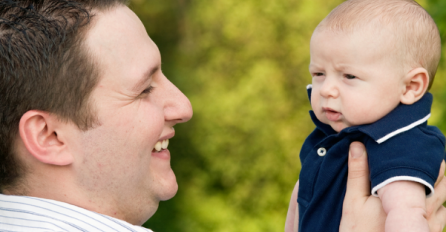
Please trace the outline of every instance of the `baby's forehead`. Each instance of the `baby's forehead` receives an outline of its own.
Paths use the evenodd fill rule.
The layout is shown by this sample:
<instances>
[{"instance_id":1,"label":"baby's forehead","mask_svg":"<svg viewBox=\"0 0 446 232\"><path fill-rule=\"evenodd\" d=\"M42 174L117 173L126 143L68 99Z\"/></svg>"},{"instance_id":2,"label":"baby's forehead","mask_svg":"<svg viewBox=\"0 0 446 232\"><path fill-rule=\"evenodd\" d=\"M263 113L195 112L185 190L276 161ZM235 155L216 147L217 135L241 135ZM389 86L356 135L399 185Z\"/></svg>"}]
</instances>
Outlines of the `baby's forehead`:
<instances>
[{"instance_id":1,"label":"baby's forehead","mask_svg":"<svg viewBox=\"0 0 446 232\"><path fill-rule=\"evenodd\" d=\"M314 32L319 31L329 32L335 34L346 34L344 35L363 34L364 36L377 37L386 37L389 39L394 39L403 41L405 37L410 36L416 33L415 29L409 30L401 30L401 28L407 28L406 23L400 22L393 20L386 20L382 18L376 17L372 17L368 18L360 17L354 19L346 18L346 20L341 20L337 17L337 21L334 21L327 16L316 28Z\"/></svg>"},{"instance_id":2,"label":"baby's forehead","mask_svg":"<svg viewBox=\"0 0 446 232\"><path fill-rule=\"evenodd\" d=\"M347 0L331 11L329 15L322 20L318 27L323 27L331 30L349 33L353 33L358 31L367 32L372 32L376 36L383 35L391 37L401 43L409 41L411 37L415 37L430 33L431 29L437 30L435 23L430 16L419 4L412 0Z\"/></svg>"},{"instance_id":3,"label":"baby's forehead","mask_svg":"<svg viewBox=\"0 0 446 232\"><path fill-rule=\"evenodd\" d=\"M343 29L324 26L325 25L321 24L314 30L311 42L314 43L314 37L317 36L319 42L324 42L328 40L332 40L335 38L353 42L358 45L365 47L386 49L395 52L398 46L396 45L404 43L402 36L398 36L391 28L387 28L379 25L378 24L374 25L371 24L358 26L349 28L343 28Z\"/></svg>"},{"instance_id":4,"label":"baby's forehead","mask_svg":"<svg viewBox=\"0 0 446 232\"><path fill-rule=\"evenodd\" d=\"M411 64L409 60L404 58L405 51L404 51L402 46L399 46L397 38L390 32L386 30L379 29L364 28L352 30L333 30L332 28L318 27L313 34L310 44L310 49L311 57L324 57L330 59L342 59L342 57L356 57L353 59L359 59L365 62L373 63L377 60L382 60L392 65L396 65L401 67L405 67Z\"/></svg>"}]
</instances>

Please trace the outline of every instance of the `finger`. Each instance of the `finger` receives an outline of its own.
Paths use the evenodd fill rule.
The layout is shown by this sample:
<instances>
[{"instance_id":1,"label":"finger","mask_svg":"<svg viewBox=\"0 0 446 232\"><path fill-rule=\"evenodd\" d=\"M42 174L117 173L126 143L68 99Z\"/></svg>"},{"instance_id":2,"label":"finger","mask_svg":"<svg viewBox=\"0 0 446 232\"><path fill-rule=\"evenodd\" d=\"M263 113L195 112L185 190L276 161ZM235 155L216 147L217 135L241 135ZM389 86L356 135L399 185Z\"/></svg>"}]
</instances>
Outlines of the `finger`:
<instances>
[{"instance_id":1,"label":"finger","mask_svg":"<svg viewBox=\"0 0 446 232\"><path fill-rule=\"evenodd\" d=\"M435 187L433 196L430 197L426 199L426 206L428 217L431 213L435 213L439 208L443 207L442 205L446 200L446 178L443 178Z\"/></svg>"},{"instance_id":2,"label":"finger","mask_svg":"<svg viewBox=\"0 0 446 232\"><path fill-rule=\"evenodd\" d=\"M441 226L441 230L443 230L444 227L446 222L446 208L443 206L441 206L437 212L437 215L436 215L438 219L438 221Z\"/></svg>"},{"instance_id":3,"label":"finger","mask_svg":"<svg viewBox=\"0 0 446 232\"><path fill-rule=\"evenodd\" d=\"M437 179L434 185L434 187L438 185L441 182L444 177L445 169L445 162L443 159L442 165L441 163L439 174Z\"/></svg>"},{"instance_id":4,"label":"finger","mask_svg":"<svg viewBox=\"0 0 446 232\"><path fill-rule=\"evenodd\" d=\"M299 214L298 207L296 207L295 216L293 230L293 232L298 232L299 220Z\"/></svg>"},{"instance_id":5,"label":"finger","mask_svg":"<svg viewBox=\"0 0 446 232\"><path fill-rule=\"evenodd\" d=\"M292 193L290 201L286 219L285 226L285 232L293 232L293 228L295 223L295 215L297 208L297 201L298 191L299 181L297 181L297 182Z\"/></svg>"},{"instance_id":6,"label":"finger","mask_svg":"<svg viewBox=\"0 0 446 232\"><path fill-rule=\"evenodd\" d=\"M446 208L443 206L441 206L439 210L437 212L437 217L439 221L440 227L440 231L443 231L444 228L446 223Z\"/></svg>"},{"instance_id":7,"label":"finger","mask_svg":"<svg viewBox=\"0 0 446 232\"><path fill-rule=\"evenodd\" d=\"M353 198L365 196L370 196L370 190L369 171L366 152L365 147L362 143L358 142L353 142L350 146L348 161L348 174L346 195L345 198L347 199L351 197Z\"/></svg>"},{"instance_id":8,"label":"finger","mask_svg":"<svg viewBox=\"0 0 446 232\"><path fill-rule=\"evenodd\" d=\"M433 217L429 218L428 217L429 231L432 232L439 232L443 231L444 226L446 221L446 211L445 207L441 206Z\"/></svg>"}]
</instances>

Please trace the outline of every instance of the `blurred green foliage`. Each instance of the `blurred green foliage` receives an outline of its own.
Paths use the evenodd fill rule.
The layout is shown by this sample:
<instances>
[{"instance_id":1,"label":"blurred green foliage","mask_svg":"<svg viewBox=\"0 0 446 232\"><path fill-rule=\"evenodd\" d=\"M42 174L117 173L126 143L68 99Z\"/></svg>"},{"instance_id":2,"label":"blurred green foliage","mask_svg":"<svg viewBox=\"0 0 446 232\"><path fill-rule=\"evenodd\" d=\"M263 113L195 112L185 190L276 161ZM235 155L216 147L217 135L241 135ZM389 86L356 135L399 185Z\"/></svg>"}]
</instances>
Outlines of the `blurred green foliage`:
<instances>
[{"instance_id":1,"label":"blurred green foliage","mask_svg":"<svg viewBox=\"0 0 446 232\"><path fill-rule=\"evenodd\" d=\"M176 126L177 132L169 147L172 154L172 165L179 183L179 192L173 199L161 203L157 213L144 225L156 231L194 232L283 231L290 194L299 176L300 164L298 155L303 141L314 127L308 115L310 108L305 88L312 80L308 72L309 56L309 41L314 28L341 0L217 0L213 1L199 0L132 0L131 7L139 16L145 25L149 34L158 46L162 55L164 72L191 100L194 110L194 117L189 123ZM445 108L446 96L445 59L443 59L432 91L436 98L431 123L446 131ZM426 0L420 2L434 17L441 29L442 37L446 39L446 0Z\"/></svg>"}]
</instances>

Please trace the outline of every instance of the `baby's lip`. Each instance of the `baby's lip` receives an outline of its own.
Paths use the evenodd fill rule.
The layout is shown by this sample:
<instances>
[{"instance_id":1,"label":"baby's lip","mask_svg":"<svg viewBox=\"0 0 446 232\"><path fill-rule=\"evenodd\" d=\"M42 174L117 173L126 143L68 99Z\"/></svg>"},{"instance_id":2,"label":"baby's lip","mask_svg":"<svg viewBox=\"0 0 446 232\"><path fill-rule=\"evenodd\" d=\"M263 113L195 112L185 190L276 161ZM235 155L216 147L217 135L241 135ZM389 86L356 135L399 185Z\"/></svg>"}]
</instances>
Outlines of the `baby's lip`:
<instances>
[{"instance_id":1,"label":"baby's lip","mask_svg":"<svg viewBox=\"0 0 446 232\"><path fill-rule=\"evenodd\" d=\"M323 108L323 113L325 113L326 118L330 121L338 121L340 118L342 114L339 112L332 109L328 107L323 107L322 110Z\"/></svg>"},{"instance_id":2,"label":"baby's lip","mask_svg":"<svg viewBox=\"0 0 446 232\"><path fill-rule=\"evenodd\" d=\"M331 109L333 108L326 107L321 108L323 109L323 112L327 112L326 111L338 113L338 111Z\"/></svg>"}]
</instances>

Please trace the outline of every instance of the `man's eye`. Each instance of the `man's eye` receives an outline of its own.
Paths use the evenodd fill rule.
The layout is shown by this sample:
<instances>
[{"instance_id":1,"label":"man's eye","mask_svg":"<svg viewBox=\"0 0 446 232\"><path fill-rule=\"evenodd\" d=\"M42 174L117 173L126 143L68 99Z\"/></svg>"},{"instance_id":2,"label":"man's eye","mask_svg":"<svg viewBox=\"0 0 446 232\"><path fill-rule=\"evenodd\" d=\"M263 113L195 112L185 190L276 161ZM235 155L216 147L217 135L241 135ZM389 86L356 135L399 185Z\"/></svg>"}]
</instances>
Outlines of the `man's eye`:
<instances>
[{"instance_id":1,"label":"man's eye","mask_svg":"<svg viewBox=\"0 0 446 232\"><path fill-rule=\"evenodd\" d=\"M356 76L348 74L347 74L344 76L348 79L353 79L358 78Z\"/></svg>"},{"instance_id":2,"label":"man's eye","mask_svg":"<svg viewBox=\"0 0 446 232\"><path fill-rule=\"evenodd\" d=\"M154 88L153 86L149 86L149 87L144 90L143 90L141 94L148 94L152 92Z\"/></svg>"}]
</instances>

